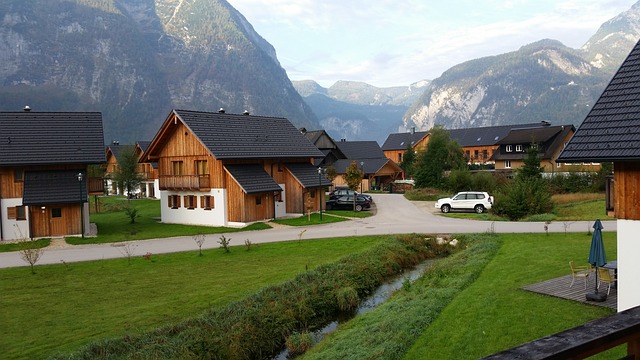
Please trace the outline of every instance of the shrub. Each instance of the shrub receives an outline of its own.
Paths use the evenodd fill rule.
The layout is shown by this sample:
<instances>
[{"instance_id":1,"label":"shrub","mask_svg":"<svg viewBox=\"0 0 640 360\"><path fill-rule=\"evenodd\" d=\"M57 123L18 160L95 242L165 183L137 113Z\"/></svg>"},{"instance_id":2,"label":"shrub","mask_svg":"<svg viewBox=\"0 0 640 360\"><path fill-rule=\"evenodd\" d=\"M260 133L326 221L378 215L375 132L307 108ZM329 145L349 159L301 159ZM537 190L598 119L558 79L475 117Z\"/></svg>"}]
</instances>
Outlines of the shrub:
<instances>
[{"instance_id":1,"label":"shrub","mask_svg":"<svg viewBox=\"0 0 640 360\"><path fill-rule=\"evenodd\" d=\"M288 337L285 344L288 350L290 355L295 356L300 355L304 353L310 349L315 343L315 339L313 334L309 332L305 332L299 333L300 332L295 332Z\"/></svg>"},{"instance_id":2,"label":"shrub","mask_svg":"<svg viewBox=\"0 0 640 360\"><path fill-rule=\"evenodd\" d=\"M553 206L546 182L540 178L530 177L532 178L522 178L515 181L506 187L503 192L496 194L493 210L496 214L506 217L511 220L518 220L528 215L542 214L550 212Z\"/></svg>"},{"instance_id":3,"label":"shrub","mask_svg":"<svg viewBox=\"0 0 640 360\"><path fill-rule=\"evenodd\" d=\"M471 178L472 182L472 190L485 191L491 194L495 193L495 192L498 187L498 179L492 173L486 172L479 172L474 174Z\"/></svg>"},{"instance_id":4,"label":"shrub","mask_svg":"<svg viewBox=\"0 0 640 360\"><path fill-rule=\"evenodd\" d=\"M341 311L348 311L353 310L357 308L359 304L359 299L357 291L352 287L345 287L338 290L336 294L336 298L338 307Z\"/></svg>"},{"instance_id":5,"label":"shrub","mask_svg":"<svg viewBox=\"0 0 640 360\"><path fill-rule=\"evenodd\" d=\"M447 188L451 191L456 192L468 190L471 190L473 186L472 183L472 176L470 171L466 170L452 170L449 175L446 179Z\"/></svg>"}]
</instances>

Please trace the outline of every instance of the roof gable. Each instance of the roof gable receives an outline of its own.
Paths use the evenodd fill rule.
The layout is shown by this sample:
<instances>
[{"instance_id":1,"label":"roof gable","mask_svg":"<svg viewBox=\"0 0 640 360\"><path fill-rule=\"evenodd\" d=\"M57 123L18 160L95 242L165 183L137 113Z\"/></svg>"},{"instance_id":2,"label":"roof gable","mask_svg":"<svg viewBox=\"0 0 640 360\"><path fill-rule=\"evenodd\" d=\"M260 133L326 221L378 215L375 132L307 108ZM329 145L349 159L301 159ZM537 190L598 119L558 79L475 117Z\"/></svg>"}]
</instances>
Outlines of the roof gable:
<instances>
[{"instance_id":1,"label":"roof gable","mask_svg":"<svg viewBox=\"0 0 640 360\"><path fill-rule=\"evenodd\" d=\"M224 165L227 171L246 194L251 194L276 191L282 191L282 189L274 180L259 164L247 164L245 165Z\"/></svg>"},{"instance_id":2,"label":"roof gable","mask_svg":"<svg viewBox=\"0 0 640 360\"><path fill-rule=\"evenodd\" d=\"M621 161L640 160L640 75L637 71L640 67L640 40L632 50L580 126L557 159L560 162L599 161Z\"/></svg>"},{"instance_id":3,"label":"roof gable","mask_svg":"<svg viewBox=\"0 0 640 360\"><path fill-rule=\"evenodd\" d=\"M190 111L186 110L173 110L147 149L147 154L156 153L163 145L164 141L162 137L168 134L167 128L177 121L182 122L198 139L216 159L248 159L271 158L298 158L315 157L320 158L324 155L312 144L286 118L265 117L249 115L244 115Z\"/></svg>"},{"instance_id":4,"label":"roof gable","mask_svg":"<svg viewBox=\"0 0 640 360\"><path fill-rule=\"evenodd\" d=\"M104 144L102 118L101 113L95 112L27 112L0 112L0 165L38 165L61 164L91 164L104 163L106 158Z\"/></svg>"},{"instance_id":5,"label":"roof gable","mask_svg":"<svg viewBox=\"0 0 640 360\"><path fill-rule=\"evenodd\" d=\"M308 163L288 163L284 165L301 185L305 188L309 188L323 186L331 186L332 182L327 179L324 174L318 174L318 169L312 165Z\"/></svg>"},{"instance_id":6,"label":"roof gable","mask_svg":"<svg viewBox=\"0 0 640 360\"><path fill-rule=\"evenodd\" d=\"M453 129L448 130L451 139L457 141L461 147L486 146L492 146L497 144L502 139L509 134L509 131L520 128L526 128L540 126L540 123L535 123L533 124L518 124L494 126L473 128Z\"/></svg>"}]
</instances>

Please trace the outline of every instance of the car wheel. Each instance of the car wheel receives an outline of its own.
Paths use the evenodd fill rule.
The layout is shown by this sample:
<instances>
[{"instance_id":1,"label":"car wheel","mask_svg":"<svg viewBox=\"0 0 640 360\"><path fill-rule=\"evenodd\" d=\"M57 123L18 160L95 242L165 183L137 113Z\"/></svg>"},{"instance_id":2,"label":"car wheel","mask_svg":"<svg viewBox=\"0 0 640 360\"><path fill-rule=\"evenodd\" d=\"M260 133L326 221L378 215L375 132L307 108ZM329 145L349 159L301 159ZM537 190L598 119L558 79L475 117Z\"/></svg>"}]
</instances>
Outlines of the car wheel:
<instances>
[{"instance_id":1,"label":"car wheel","mask_svg":"<svg viewBox=\"0 0 640 360\"><path fill-rule=\"evenodd\" d=\"M483 205L482 205L479 204L474 207L475 212L479 214L483 213L484 211L485 210Z\"/></svg>"},{"instance_id":2,"label":"car wheel","mask_svg":"<svg viewBox=\"0 0 640 360\"><path fill-rule=\"evenodd\" d=\"M358 212L360 212L362 209L363 208L362 205L358 204L355 206L355 211Z\"/></svg>"},{"instance_id":3,"label":"car wheel","mask_svg":"<svg viewBox=\"0 0 640 360\"><path fill-rule=\"evenodd\" d=\"M444 213L449 213L451 209L450 205L446 204L445 204L441 206L441 212Z\"/></svg>"}]
</instances>

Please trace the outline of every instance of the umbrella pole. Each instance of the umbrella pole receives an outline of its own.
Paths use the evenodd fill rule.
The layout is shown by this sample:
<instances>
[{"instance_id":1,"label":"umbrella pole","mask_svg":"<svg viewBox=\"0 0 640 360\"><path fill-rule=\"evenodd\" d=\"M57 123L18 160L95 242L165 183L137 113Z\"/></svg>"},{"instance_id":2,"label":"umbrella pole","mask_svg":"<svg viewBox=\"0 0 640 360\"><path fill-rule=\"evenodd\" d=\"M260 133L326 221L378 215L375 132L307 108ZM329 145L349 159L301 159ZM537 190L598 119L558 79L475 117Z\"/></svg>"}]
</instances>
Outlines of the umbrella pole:
<instances>
[{"instance_id":1,"label":"umbrella pole","mask_svg":"<svg viewBox=\"0 0 640 360\"><path fill-rule=\"evenodd\" d=\"M586 296L587 301L603 302L607 300L607 295L603 293L604 294L600 294L598 291L598 268L596 265L595 270L596 268L595 285L595 292L593 293L587 293Z\"/></svg>"}]
</instances>

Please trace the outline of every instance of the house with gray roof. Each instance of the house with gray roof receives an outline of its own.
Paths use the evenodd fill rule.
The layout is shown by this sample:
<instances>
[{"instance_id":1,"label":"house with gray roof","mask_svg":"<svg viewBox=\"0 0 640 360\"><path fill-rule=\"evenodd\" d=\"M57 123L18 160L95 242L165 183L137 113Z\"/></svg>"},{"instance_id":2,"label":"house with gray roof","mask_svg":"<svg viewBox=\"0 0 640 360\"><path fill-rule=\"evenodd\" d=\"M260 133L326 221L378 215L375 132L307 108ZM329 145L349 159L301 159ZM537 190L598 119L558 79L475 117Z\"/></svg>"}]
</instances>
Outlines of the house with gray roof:
<instances>
[{"instance_id":1,"label":"house with gray roof","mask_svg":"<svg viewBox=\"0 0 640 360\"><path fill-rule=\"evenodd\" d=\"M614 166L613 182L614 212L617 222L617 259L607 257L607 261L617 260L618 311L623 311L640 305L640 282L636 279L640 271L640 262L637 257L640 252L640 242L638 238L640 230L640 168L640 77L637 72L640 67L640 42L638 42L623 63L557 159L559 163L612 162Z\"/></svg>"},{"instance_id":2,"label":"house with gray roof","mask_svg":"<svg viewBox=\"0 0 640 360\"><path fill-rule=\"evenodd\" d=\"M168 223L173 223L216 226L243 226L248 223L281 217L287 214L299 214L316 211L320 208L323 188L332 184L313 164L314 159L321 158L325 155L285 118L255 116L247 114L228 114L222 111L216 113L185 110L172 110L142 156L140 161L150 163L157 162L161 205L161 221Z\"/></svg>"},{"instance_id":3,"label":"house with gray roof","mask_svg":"<svg viewBox=\"0 0 640 360\"><path fill-rule=\"evenodd\" d=\"M333 165L338 175L334 181L335 186L345 186L346 182L344 176L351 165L355 163L359 170L364 174L364 178L359 189L360 192L364 192L374 189L382 189L387 185L400 177L402 173L402 169L397 164L386 157L380 146L376 141L350 141L342 140L336 143L341 152L345 155L345 159L337 160Z\"/></svg>"},{"instance_id":4,"label":"house with gray roof","mask_svg":"<svg viewBox=\"0 0 640 360\"><path fill-rule=\"evenodd\" d=\"M347 157L341 152L336 143L326 132L325 130L319 130L307 131L304 127L301 131L307 139L319 149L323 153L324 157L320 159L314 159L314 165L318 167L326 167L332 164L339 159L343 159Z\"/></svg>"},{"instance_id":5,"label":"house with gray roof","mask_svg":"<svg viewBox=\"0 0 640 360\"><path fill-rule=\"evenodd\" d=\"M117 194L128 195L126 189L122 189L115 179L116 175L120 168L119 159L122 152L127 151L132 152L136 159L139 159L152 141L138 141L134 144L128 144L122 145L117 141L112 141L112 143L106 147L106 159L107 163L104 176L106 185L105 192L108 196ZM157 163L138 163L137 172L141 181L139 187L133 190L131 195L136 197L140 196L144 197L157 198L159 195L157 172Z\"/></svg>"},{"instance_id":6,"label":"house with gray roof","mask_svg":"<svg viewBox=\"0 0 640 360\"><path fill-rule=\"evenodd\" d=\"M403 160L404 154L408 149L415 151L423 150L428 142L429 131L416 132L414 127L410 132L398 133L389 134L387 138L381 147L382 150L385 156L393 161L397 164L401 164Z\"/></svg>"},{"instance_id":7,"label":"house with gray roof","mask_svg":"<svg viewBox=\"0 0 640 360\"><path fill-rule=\"evenodd\" d=\"M12 240L59 236L84 236L89 234L89 220L88 195L103 192L102 178L92 178L88 172L88 166L94 164L103 164L105 159L102 118L101 114L96 112L45 112L23 111L21 112L0 112L0 240Z\"/></svg>"}]
</instances>

